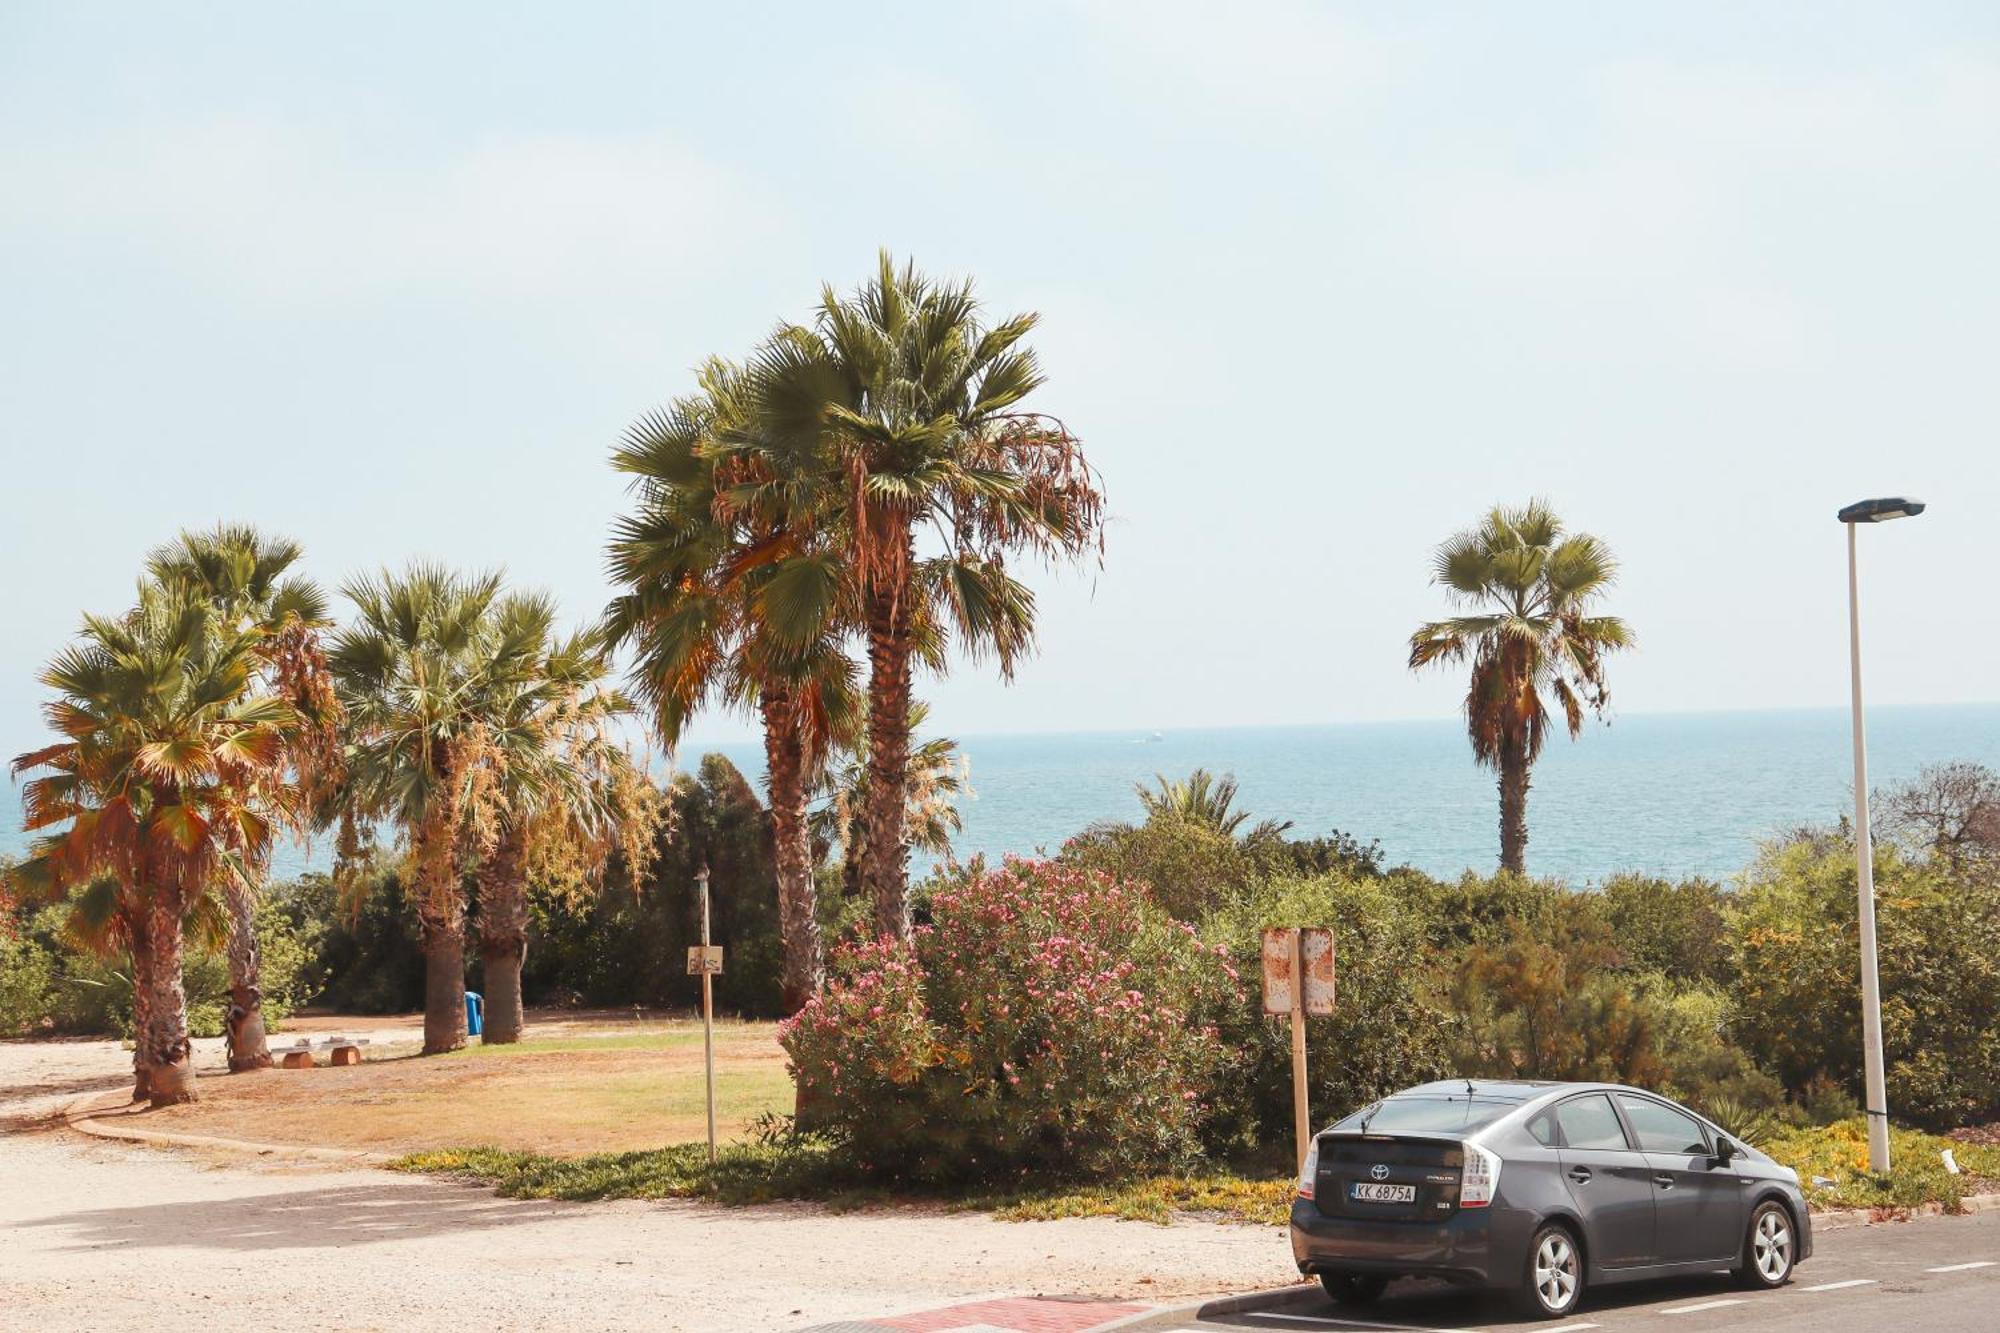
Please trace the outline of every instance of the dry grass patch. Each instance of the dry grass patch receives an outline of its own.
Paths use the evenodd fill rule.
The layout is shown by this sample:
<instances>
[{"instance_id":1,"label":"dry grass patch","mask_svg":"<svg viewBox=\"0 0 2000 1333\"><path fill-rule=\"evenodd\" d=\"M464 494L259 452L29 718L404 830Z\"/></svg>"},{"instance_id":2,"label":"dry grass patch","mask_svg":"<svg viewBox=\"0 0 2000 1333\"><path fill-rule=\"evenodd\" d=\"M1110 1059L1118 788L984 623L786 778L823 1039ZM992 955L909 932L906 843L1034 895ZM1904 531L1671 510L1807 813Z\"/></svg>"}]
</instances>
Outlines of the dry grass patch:
<instances>
[{"instance_id":1,"label":"dry grass patch","mask_svg":"<svg viewBox=\"0 0 2000 1333\"><path fill-rule=\"evenodd\" d=\"M636 1030L591 1034L565 1032L508 1046L474 1046L445 1057L419 1057L412 1046L372 1047L361 1066L203 1078L198 1089L201 1101L147 1114L148 1127L260 1142L359 1149L394 1154L425 1152L471 1143L552 1156L631 1151L706 1137L701 1024L682 1020L648 1024ZM732 1139L765 1113L791 1110L792 1091L773 1023L725 1022L716 1028L718 1133Z\"/></svg>"}]
</instances>

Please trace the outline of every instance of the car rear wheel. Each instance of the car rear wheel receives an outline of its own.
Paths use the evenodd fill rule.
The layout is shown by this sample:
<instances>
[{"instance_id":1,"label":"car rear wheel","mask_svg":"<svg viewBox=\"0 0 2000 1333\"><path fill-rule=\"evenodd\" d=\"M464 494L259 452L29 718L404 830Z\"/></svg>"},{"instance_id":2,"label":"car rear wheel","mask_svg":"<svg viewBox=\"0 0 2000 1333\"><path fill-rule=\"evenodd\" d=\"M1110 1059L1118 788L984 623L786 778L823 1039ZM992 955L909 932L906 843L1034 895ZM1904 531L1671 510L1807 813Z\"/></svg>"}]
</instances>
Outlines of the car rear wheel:
<instances>
[{"instance_id":1,"label":"car rear wheel","mask_svg":"<svg viewBox=\"0 0 2000 1333\"><path fill-rule=\"evenodd\" d=\"M1796 1256L1796 1230L1789 1212L1783 1205L1768 1199L1753 1211L1736 1275L1740 1284L1757 1290L1780 1287L1790 1280Z\"/></svg>"},{"instance_id":2,"label":"car rear wheel","mask_svg":"<svg viewBox=\"0 0 2000 1333\"><path fill-rule=\"evenodd\" d=\"M1572 1232L1562 1224L1548 1224L1539 1229L1531 1240L1521 1283L1516 1293L1517 1303L1525 1314L1536 1317L1555 1317L1567 1314L1577 1308L1584 1290L1584 1266L1583 1255Z\"/></svg>"},{"instance_id":3,"label":"car rear wheel","mask_svg":"<svg viewBox=\"0 0 2000 1333\"><path fill-rule=\"evenodd\" d=\"M1337 1303L1350 1306L1366 1305L1378 1299L1387 1287L1388 1278L1381 1275L1332 1272L1320 1274L1320 1280L1328 1295Z\"/></svg>"}]
</instances>

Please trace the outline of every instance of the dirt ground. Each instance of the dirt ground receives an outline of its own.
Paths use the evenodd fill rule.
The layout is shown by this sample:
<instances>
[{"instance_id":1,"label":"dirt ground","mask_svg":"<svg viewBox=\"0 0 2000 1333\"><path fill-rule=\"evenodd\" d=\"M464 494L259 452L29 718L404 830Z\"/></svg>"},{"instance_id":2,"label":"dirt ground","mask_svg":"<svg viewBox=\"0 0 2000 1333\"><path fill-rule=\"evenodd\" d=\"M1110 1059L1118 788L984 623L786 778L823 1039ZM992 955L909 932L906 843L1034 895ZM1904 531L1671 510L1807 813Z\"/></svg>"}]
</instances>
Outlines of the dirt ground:
<instances>
[{"instance_id":1,"label":"dirt ground","mask_svg":"<svg viewBox=\"0 0 2000 1333\"><path fill-rule=\"evenodd\" d=\"M576 1204L498 1199L485 1189L385 1172L107 1143L59 1127L56 1111L84 1093L116 1090L128 1077L129 1055L110 1042L0 1042L0 1330L233 1328L247 1330L470 1328L774 1330L923 1309L965 1300L1040 1293L1162 1300L1289 1282L1294 1276L1281 1229L1186 1222L1169 1227L1101 1219L1005 1224L984 1216L899 1208L839 1214L808 1204L735 1209L679 1201ZM410 1025L349 1023L347 1032L390 1042L411 1038ZM197 1042L200 1067L220 1069L219 1043Z\"/></svg>"},{"instance_id":2,"label":"dirt ground","mask_svg":"<svg viewBox=\"0 0 2000 1333\"><path fill-rule=\"evenodd\" d=\"M521 1045L488 1047L477 1044L445 1058L421 1058L415 1020L373 1031L361 1066L282 1070L247 1078L218 1075L198 1080L199 1102L144 1114L147 1128L265 1143L356 1149L392 1155L444 1147L482 1145L563 1155L641 1149L702 1139L706 1133L701 1026L686 1019L536 1014ZM773 1024L730 1021L716 1025L718 1133L725 1141L738 1137L763 1113L790 1111L791 1087ZM334 1032L360 1037L353 1023L314 1018L273 1039L274 1048L306 1034L317 1041Z\"/></svg>"}]
</instances>

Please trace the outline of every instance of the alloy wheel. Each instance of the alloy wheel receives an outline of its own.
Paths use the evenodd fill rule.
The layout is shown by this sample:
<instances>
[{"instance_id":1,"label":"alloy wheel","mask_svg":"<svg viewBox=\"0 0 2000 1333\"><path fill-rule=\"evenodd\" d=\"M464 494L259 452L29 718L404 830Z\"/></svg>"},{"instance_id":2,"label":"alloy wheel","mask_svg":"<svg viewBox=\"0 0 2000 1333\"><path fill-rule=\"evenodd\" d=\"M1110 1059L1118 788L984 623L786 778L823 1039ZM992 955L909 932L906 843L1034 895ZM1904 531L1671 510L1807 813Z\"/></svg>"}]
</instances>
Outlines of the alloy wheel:
<instances>
[{"instance_id":1,"label":"alloy wheel","mask_svg":"<svg viewBox=\"0 0 2000 1333\"><path fill-rule=\"evenodd\" d=\"M1551 1231L1544 1234L1536 1251L1533 1278L1537 1296L1542 1306L1551 1313L1558 1313L1568 1309L1575 1299L1578 1286L1578 1255L1570 1237L1559 1231Z\"/></svg>"},{"instance_id":2,"label":"alloy wheel","mask_svg":"<svg viewBox=\"0 0 2000 1333\"><path fill-rule=\"evenodd\" d=\"M1752 1240L1752 1260L1759 1274L1766 1283L1776 1285L1784 1279L1791 1267L1792 1239L1791 1230L1784 1214L1778 1208L1769 1208L1760 1213L1754 1228Z\"/></svg>"}]
</instances>

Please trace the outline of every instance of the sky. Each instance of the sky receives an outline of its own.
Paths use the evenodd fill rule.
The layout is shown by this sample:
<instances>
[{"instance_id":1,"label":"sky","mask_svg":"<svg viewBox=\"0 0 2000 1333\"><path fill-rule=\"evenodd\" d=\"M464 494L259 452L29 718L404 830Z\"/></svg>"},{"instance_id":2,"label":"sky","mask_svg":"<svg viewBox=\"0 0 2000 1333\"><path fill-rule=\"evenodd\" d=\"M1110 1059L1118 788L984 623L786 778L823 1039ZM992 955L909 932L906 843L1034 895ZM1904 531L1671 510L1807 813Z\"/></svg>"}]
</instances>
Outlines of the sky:
<instances>
[{"instance_id":1,"label":"sky","mask_svg":"<svg viewBox=\"0 0 2000 1333\"><path fill-rule=\"evenodd\" d=\"M628 421L689 387L703 357L742 354L779 319L805 319L823 283L853 286L885 246L940 275L972 275L994 316L1032 308L1049 381L1033 402L1068 422L1106 478L1112 518L1102 567L1037 572L1042 649L1010 686L977 666L922 684L938 730L966 734L1449 717L1463 681L1406 671L1407 635L1446 606L1429 579L1430 548L1494 503L1543 495L1622 558L1612 598L1640 641L1611 671L1614 709L1651 712L1841 704L1847 692L1844 538L1833 511L1863 495L1920 495L1929 514L1861 533L1870 700L1925 703L2000 699L2000 602L1990 591L2000 491L1993 361L2000 325L2000 10L1988 4L1322 5L1283 1L1012 4L93 6L13 0L0 11L0 734L10 753L40 742L35 674L89 610L121 610L146 552L180 528L243 519L301 540L321 581L416 557L505 570L583 621L604 605L603 540L627 496L606 455ZM692 739L748 736L749 719L713 718Z\"/></svg>"}]
</instances>

